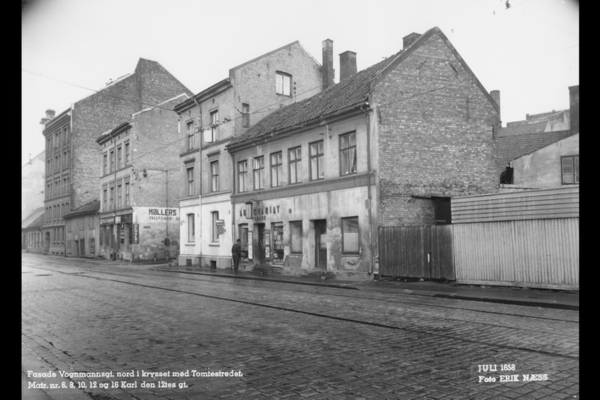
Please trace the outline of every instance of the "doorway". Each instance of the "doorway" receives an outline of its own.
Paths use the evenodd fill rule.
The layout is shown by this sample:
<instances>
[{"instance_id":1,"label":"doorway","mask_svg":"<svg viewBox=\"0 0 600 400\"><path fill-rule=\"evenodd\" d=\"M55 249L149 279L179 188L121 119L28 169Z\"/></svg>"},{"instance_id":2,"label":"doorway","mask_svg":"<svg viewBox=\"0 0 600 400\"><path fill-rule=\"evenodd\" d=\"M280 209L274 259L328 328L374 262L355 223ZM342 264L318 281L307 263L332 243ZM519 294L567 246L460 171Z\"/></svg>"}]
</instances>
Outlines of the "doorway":
<instances>
[{"instance_id":1,"label":"doorway","mask_svg":"<svg viewBox=\"0 0 600 400\"><path fill-rule=\"evenodd\" d=\"M254 258L257 263L261 266L265 261L265 254L264 231L265 224L255 224L256 239L255 241L257 245L254 248Z\"/></svg>"},{"instance_id":2,"label":"doorway","mask_svg":"<svg viewBox=\"0 0 600 400\"><path fill-rule=\"evenodd\" d=\"M315 268L320 269L327 269L327 229L326 220L314 220L315 246Z\"/></svg>"}]
</instances>

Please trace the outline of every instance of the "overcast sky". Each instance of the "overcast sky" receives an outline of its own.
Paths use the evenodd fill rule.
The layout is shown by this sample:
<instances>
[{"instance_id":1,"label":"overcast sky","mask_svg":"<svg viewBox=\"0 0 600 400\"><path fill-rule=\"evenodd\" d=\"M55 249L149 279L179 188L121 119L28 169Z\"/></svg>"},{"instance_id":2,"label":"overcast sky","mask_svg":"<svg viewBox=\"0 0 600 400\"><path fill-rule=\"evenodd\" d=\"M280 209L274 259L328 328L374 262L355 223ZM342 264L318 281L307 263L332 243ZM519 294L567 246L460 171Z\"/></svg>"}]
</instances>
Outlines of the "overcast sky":
<instances>
[{"instance_id":1,"label":"overcast sky","mask_svg":"<svg viewBox=\"0 0 600 400\"><path fill-rule=\"evenodd\" d=\"M229 69L272 50L297 40L320 64L322 40L333 39L336 78L339 82L339 54L350 49L357 53L358 70L364 69L402 49L402 38L412 32L423 33L436 25L442 30L487 90L501 90L501 118L503 123L525 119L525 115L569 108L569 86L579 85L579 3L572 0L508 0L488 0L149 0L28 0L22 16L22 165L45 149L40 121L47 109L54 109L57 115L74 103L102 88L111 80L133 72L139 57L157 61L193 92L197 93L227 77Z\"/></svg>"}]
</instances>

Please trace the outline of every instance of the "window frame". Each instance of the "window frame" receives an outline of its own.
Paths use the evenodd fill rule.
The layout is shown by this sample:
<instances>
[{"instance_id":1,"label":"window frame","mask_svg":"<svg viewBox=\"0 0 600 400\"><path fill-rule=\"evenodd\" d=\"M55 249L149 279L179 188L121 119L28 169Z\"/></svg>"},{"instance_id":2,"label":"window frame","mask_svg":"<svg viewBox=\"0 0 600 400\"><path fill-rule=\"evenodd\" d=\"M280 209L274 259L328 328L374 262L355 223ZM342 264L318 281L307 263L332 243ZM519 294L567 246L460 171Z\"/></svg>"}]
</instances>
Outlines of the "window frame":
<instances>
[{"instance_id":1,"label":"window frame","mask_svg":"<svg viewBox=\"0 0 600 400\"><path fill-rule=\"evenodd\" d=\"M193 196L195 193L195 188L194 171L194 167L192 166L186 168L187 180L187 196Z\"/></svg>"},{"instance_id":2,"label":"window frame","mask_svg":"<svg viewBox=\"0 0 600 400\"><path fill-rule=\"evenodd\" d=\"M253 190L259 190L264 189L264 156L253 157ZM257 168L258 162L260 159L260 168ZM257 187L257 183L259 184Z\"/></svg>"},{"instance_id":3,"label":"window frame","mask_svg":"<svg viewBox=\"0 0 600 400\"><path fill-rule=\"evenodd\" d=\"M242 103L242 127L247 129L250 125L250 105L246 103Z\"/></svg>"},{"instance_id":4,"label":"window frame","mask_svg":"<svg viewBox=\"0 0 600 400\"><path fill-rule=\"evenodd\" d=\"M248 160L238 161L238 193L248 192ZM244 166L243 170L239 167Z\"/></svg>"},{"instance_id":5,"label":"window frame","mask_svg":"<svg viewBox=\"0 0 600 400\"><path fill-rule=\"evenodd\" d=\"M297 221L289 221L290 237L290 254L303 254L303 224L301 219ZM298 238L295 242L294 237L295 226L299 226L299 233ZM299 242L299 249L295 248L294 244L296 241Z\"/></svg>"},{"instance_id":6,"label":"window frame","mask_svg":"<svg viewBox=\"0 0 600 400\"><path fill-rule=\"evenodd\" d=\"M561 156L560 170L561 172L561 185L579 185L579 155L570 155L568 156ZM565 173L565 161L570 159L571 161L569 167L573 170L568 174ZM572 182L565 182L565 176L570 176Z\"/></svg>"},{"instance_id":7,"label":"window frame","mask_svg":"<svg viewBox=\"0 0 600 400\"><path fill-rule=\"evenodd\" d=\"M356 131L343 134L339 135L339 156L340 176L352 175L357 173L357 156L356 135ZM349 154L353 151L354 153L354 170L344 171L343 158L343 154ZM347 138L348 145L346 147L342 147L342 142ZM354 143L352 146L350 143L350 138L354 136Z\"/></svg>"},{"instance_id":8,"label":"window frame","mask_svg":"<svg viewBox=\"0 0 600 400\"><path fill-rule=\"evenodd\" d=\"M211 192L218 192L219 190L219 162L218 160L214 160L209 163L211 176Z\"/></svg>"},{"instance_id":9,"label":"window frame","mask_svg":"<svg viewBox=\"0 0 600 400\"><path fill-rule=\"evenodd\" d=\"M276 71L276 94L289 97L292 97L292 75L288 73L281 71ZM287 88L287 93L285 92ZM286 83L287 80L287 85Z\"/></svg>"},{"instance_id":10,"label":"window frame","mask_svg":"<svg viewBox=\"0 0 600 400\"><path fill-rule=\"evenodd\" d=\"M195 214L193 213L189 213L191 214L187 214L187 225L188 223L187 230L187 242L190 243L195 243Z\"/></svg>"},{"instance_id":11,"label":"window frame","mask_svg":"<svg viewBox=\"0 0 600 400\"><path fill-rule=\"evenodd\" d=\"M282 183L283 161L282 151L278 151L270 154L270 179L271 187L273 188L282 186L283 182ZM274 164L274 156L275 158L275 162L279 162ZM276 181L273 179L276 178Z\"/></svg>"},{"instance_id":12,"label":"window frame","mask_svg":"<svg viewBox=\"0 0 600 400\"><path fill-rule=\"evenodd\" d=\"M194 125L193 120L186 122L187 146L187 151L192 150L195 148L195 142Z\"/></svg>"},{"instance_id":13,"label":"window frame","mask_svg":"<svg viewBox=\"0 0 600 400\"><path fill-rule=\"evenodd\" d=\"M324 164L323 166L324 158L324 140L321 140L309 143L309 180L311 181L324 180ZM313 178L313 159L316 159L317 173L317 178ZM321 152L313 155L312 152L313 145L317 145L317 153L318 151L318 145L321 144Z\"/></svg>"},{"instance_id":14,"label":"window frame","mask_svg":"<svg viewBox=\"0 0 600 400\"><path fill-rule=\"evenodd\" d=\"M353 216L351 217L345 217L341 218L341 223L342 253L345 254L354 254L352 255L360 254L360 233L359 216ZM349 220L356 220L356 250L346 250L346 242L345 238L347 233L355 233L353 232L345 232L344 228L345 224L344 223Z\"/></svg>"},{"instance_id":15,"label":"window frame","mask_svg":"<svg viewBox=\"0 0 600 400\"><path fill-rule=\"evenodd\" d=\"M288 178L289 184L295 184L302 183L301 177L302 165L302 159L301 146L298 146L288 149ZM295 176L295 181L291 178ZM292 171L294 171L294 175L293 176ZM297 157L299 152L299 158ZM291 157L293 153L293 158Z\"/></svg>"},{"instance_id":16,"label":"window frame","mask_svg":"<svg viewBox=\"0 0 600 400\"><path fill-rule=\"evenodd\" d=\"M216 142L218 139L218 129L217 131L218 125L219 113L218 109L214 110L209 113L211 122L210 124L211 128L211 142Z\"/></svg>"},{"instance_id":17,"label":"window frame","mask_svg":"<svg viewBox=\"0 0 600 400\"><path fill-rule=\"evenodd\" d=\"M214 244L219 243L219 239L218 230L216 223L219 219L219 211L212 211L211 214L211 243Z\"/></svg>"}]
</instances>

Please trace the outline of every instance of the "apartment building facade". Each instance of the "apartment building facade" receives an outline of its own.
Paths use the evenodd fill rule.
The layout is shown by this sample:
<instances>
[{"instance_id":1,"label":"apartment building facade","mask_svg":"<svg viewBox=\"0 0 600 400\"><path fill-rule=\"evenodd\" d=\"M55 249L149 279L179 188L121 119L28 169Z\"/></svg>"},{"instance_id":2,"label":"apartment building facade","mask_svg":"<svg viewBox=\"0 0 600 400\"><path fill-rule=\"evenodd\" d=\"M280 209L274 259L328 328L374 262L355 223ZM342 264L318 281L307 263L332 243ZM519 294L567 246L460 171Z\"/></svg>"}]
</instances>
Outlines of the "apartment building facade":
<instances>
[{"instance_id":1,"label":"apartment building facade","mask_svg":"<svg viewBox=\"0 0 600 400\"><path fill-rule=\"evenodd\" d=\"M176 105L190 97L185 92L154 106L133 114L129 120L102 134L97 140L102 152L99 189L100 207L98 214L99 222L99 253L103 258L136 261L177 258L179 251L179 234L180 224L178 200L182 181L179 171L179 156L177 146L172 145L178 138L177 128L178 116L173 110Z\"/></svg>"},{"instance_id":2,"label":"apartment building facade","mask_svg":"<svg viewBox=\"0 0 600 400\"><path fill-rule=\"evenodd\" d=\"M483 87L441 30L436 27L421 35L413 33L405 37L402 51L358 73L355 52L340 53L340 82L327 88L321 94L283 108L269 115L226 145L235 165L232 222L233 239L240 238L245 251L242 264L246 269L269 268L292 274L312 273L361 278L372 276L378 251L378 227L426 225L449 222L449 198L458 195L493 192L497 189L497 175L500 169L492 137L499 124L499 109L493 98ZM324 63L324 76L333 66Z\"/></svg>"},{"instance_id":3,"label":"apartment building facade","mask_svg":"<svg viewBox=\"0 0 600 400\"><path fill-rule=\"evenodd\" d=\"M234 170L231 157L224 148L232 138L240 135L260 119L283 106L309 97L321 91L322 83L319 63L303 49L299 42L294 42L230 69L228 78L214 84L176 107L180 120L179 132L182 143L180 156L181 164L181 174L183 181L180 204L182 222L179 265L201 265L216 268L226 268L230 267L232 239L230 229L232 218L232 206L231 199Z\"/></svg>"},{"instance_id":4,"label":"apartment building facade","mask_svg":"<svg viewBox=\"0 0 600 400\"><path fill-rule=\"evenodd\" d=\"M101 161L101 153L96 141L99 134L113 128L121 122L129 119L132 114L141 110L149 105L157 104L182 93L192 94L187 88L157 62L140 58L134 72L123 76L109 83L106 87L91 95L74 103L66 110L55 117L53 111L41 120L45 127L43 134L46 140L45 193L45 219L43 227L45 253L63 255L73 251L69 248L75 243L66 240L64 215L97 199L97 189L100 177L97 167ZM96 245L95 255L100 254Z\"/></svg>"}]
</instances>

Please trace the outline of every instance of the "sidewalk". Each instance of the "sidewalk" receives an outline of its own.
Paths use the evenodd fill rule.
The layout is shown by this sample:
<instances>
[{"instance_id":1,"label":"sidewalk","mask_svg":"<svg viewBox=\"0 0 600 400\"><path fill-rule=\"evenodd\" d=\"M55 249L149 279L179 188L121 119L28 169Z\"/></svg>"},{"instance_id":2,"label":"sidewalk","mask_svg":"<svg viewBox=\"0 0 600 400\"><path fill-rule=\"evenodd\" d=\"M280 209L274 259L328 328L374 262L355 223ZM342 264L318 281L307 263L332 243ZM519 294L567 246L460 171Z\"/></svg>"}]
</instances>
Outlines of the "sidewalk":
<instances>
[{"instance_id":1,"label":"sidewalk","mask_svg":"<svg viewBox=\"0 0 600 400\"><path fill-rule=\"evenodd\" d=\"M452 282L419 281L411 282L384 280L377 280L355 281L332 279L324 279L318 276L298 276L266 273L253 271L240 271L236 274L232 270L220 269L216 270L196 267L174 267L164 264L155 266L149 269L188 274L193 274L241 279L260 280L293 284L332 287L353 290L360 290L394 294L405 294L462 300L477 301L528 306L545 308L562 309L579 311L579 293L572 291L533 289L514 287L500 287L463 285Z\"/></svg>"}]
</instances>

